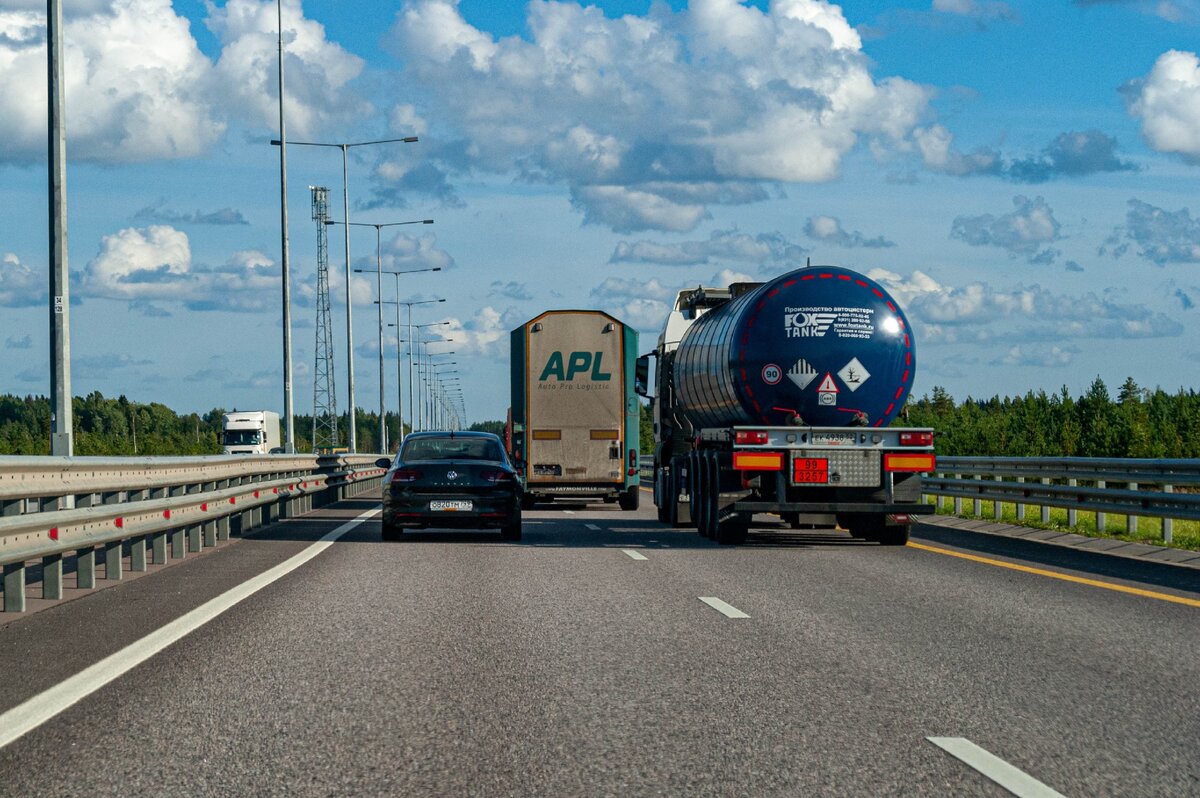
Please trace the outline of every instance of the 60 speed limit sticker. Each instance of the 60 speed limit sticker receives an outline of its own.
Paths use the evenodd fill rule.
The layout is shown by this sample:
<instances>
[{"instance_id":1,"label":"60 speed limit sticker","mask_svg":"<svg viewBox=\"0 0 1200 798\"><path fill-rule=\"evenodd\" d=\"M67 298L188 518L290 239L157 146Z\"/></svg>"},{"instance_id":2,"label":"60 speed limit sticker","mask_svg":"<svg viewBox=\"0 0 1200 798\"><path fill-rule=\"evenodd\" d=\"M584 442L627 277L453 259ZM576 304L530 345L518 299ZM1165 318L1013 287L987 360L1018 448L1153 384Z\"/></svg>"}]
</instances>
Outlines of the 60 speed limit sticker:
<instances>
[{"instance_id":1,"label":"60 speed limit sticker","mask_svg":"<svg viewBox=\"0 0 1200 798\"><path fill-rule=\"evenodd\" d=\"M783 374L782 368L775 364L766 364L762 370L762 378L765 383L769 385L776 385L781 381Z\"/></svg>"}]
</instances>

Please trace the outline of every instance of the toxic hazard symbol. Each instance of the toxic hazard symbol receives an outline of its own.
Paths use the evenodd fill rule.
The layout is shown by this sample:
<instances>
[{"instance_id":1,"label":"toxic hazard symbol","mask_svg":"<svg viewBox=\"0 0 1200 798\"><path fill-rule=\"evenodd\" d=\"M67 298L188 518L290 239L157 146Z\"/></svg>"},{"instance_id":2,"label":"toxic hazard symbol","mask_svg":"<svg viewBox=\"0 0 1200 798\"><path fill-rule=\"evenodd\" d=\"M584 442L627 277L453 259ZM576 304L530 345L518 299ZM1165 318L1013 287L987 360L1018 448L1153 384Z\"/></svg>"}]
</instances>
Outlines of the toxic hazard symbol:
<instances>
[{"instance_id":1,"label":"toxic hazard symbol","mask_svg":"<svg viewBox=\"0 0 1200 798\"><path fill-rule=\"evenodd\" d=\"M823 406L836 406L839 390L831 374L827 372L817 389L818 397L818 405Z\"/></svg>"},{"instance_id":2,"label":"toxic hazard symbol","mask_svg":"<svg viewBox=\"0 0 1200 798\"><path fill-rule=\"evenodd\" d=\"M794 365L787 372L788 377L800 390L804 390L817 376L815 369L803 359L798 359Z\"/></svg>"}]
</instances>

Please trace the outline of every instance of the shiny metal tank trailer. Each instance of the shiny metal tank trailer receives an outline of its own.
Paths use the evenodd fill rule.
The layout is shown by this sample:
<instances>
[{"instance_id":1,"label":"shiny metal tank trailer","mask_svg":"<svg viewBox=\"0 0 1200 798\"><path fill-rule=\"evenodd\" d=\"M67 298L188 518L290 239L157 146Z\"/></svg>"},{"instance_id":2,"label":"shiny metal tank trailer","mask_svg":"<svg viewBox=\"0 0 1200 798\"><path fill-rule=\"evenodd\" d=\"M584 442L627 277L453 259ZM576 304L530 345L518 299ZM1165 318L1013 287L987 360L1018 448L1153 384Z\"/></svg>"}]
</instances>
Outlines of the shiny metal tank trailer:
<instances>
[{"instance_id":1,"label":"shiny metal tank trailer","mask_svg":"<svg viewBox=\"0 0 1200 798\"><path fill-rule=\"evenodd\" d=\"M906 543L911 516L931 511L920 503L920 473L934 470L933 430L888 428L905 404L916 370L916 344L904 312L879 284L853 271L835 267L808 267L763 283L735 284L726 289L700 287L680 292L654 351L637 361L638 392L652 398L655 424L655 498L660 520L678 526L695 525L702 534L724 543L743 542L753 513L774 512L792 523L839 524L855 535L887 544ZM647 380L652 357L657 365L653 390Z\"/></svg>"},{"instance_id":2,"label":"shiny metal tank trailer","mask_svg":"<svg viewBox=\"0 0 1200 798\"><path fill-rule=\"evenodd\" d=\"M540 314L511 332L511 407L506 438L512 458L523 478L525 507L557 498L618 500L622 509L636 510L639 503L639 452L640 406L634 390L634 366L638 351L638 332L608 314L593 310L553 310Z\"/></svg>"}]
</instances>

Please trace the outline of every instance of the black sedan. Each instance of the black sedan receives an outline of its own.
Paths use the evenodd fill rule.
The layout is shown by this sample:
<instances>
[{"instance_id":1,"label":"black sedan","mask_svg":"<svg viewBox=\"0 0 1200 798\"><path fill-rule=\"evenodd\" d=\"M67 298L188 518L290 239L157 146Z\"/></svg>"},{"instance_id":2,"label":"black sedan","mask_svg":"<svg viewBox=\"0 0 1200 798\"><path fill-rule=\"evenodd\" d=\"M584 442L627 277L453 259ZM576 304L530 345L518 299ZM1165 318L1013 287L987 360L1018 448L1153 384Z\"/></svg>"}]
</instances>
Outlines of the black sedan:
<instances>
[{"instance_id":1,"label":"black sedan","mask_svg":"<svg viewBox=\"0 0 1200 798\"><path fill-rule=\"evenodd\" d=\"M498 528L504 540L519 540L521 536L521 485L497 435L480 432L420 432L407 435L395 460L379 459L378 465L389 469L384 478L382 497L383 503L382 536L385 541L398 539L404 528Z\"/></svg>"}]
</instances>

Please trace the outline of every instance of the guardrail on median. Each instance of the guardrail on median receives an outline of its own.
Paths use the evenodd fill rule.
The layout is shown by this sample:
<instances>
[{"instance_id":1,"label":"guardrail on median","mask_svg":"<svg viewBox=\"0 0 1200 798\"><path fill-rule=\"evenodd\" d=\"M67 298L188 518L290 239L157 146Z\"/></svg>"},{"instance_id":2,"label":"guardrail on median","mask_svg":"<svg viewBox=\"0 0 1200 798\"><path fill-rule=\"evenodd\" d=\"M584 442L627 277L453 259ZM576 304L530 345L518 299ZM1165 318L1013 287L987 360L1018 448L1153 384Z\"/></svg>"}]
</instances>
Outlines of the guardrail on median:
<instances>
[{"instance_id":1,"label":"guardrail on median","mask_svg":"<svg viewBox=\"0 0 1200 798\"><path fill-rule=\"evenodd\" d=\"M982 517L982 501L992 501L994 518L1001 518L1002 503L1015 504L1018 521L1025 519L1027 506L1038 507L1041 523L1049 523L1051 508L1067 509L1067 526L1076 527L1078 511L1094 511L1098 531L1105 531L1107 513L1127 516L1126 532L1136 534L1139 517L1161 518L1163 542L1172 542L1174 519L1200 520L1200 493L1176 493L1175 488L1200 486L1200 459L1039 458L938 457L936 474L924 476L922 485L925 495L954 498L954 514L962 514L964 498L973 501L972 514Z\"/></svg>"},{"instance_id":2,"label":"guardrail on median","mask_svg":"<svg viewBox=\"0 0 1200 798\"><path fill-rule=\"evenodd\" d=\"M77 587L93 588L97 577L96 550L102 548L105 580L121 580L125 555L131 571L145 571L147 563L166 564L168 557L178 559L246 531L377 487L385 470L374 465L378 455L272 455L254 456L109 458L87 457L0 457L0 565L3 569L4 611L17 613L25 609L26 570L30 562L40 560L42 597L52 599L63 598L64 557L74 555Z\"/></svg>"}]
</instances>

